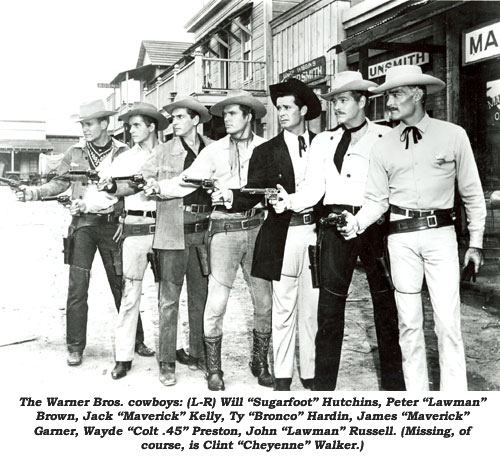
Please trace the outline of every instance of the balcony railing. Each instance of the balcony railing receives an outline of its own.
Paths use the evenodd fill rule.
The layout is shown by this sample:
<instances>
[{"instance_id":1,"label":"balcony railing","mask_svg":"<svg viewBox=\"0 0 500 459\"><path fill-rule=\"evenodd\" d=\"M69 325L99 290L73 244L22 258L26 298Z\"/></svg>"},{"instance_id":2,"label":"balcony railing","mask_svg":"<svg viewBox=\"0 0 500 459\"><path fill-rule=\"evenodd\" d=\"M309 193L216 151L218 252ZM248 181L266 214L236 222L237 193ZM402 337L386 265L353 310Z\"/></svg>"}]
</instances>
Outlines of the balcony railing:
<instances>
[{"instance_id":1,"label":"balcony railing","mask_svg":"<svg viewBox=\"0 0 500 459\"><path fill-rule=\"evenodd\" d=\"M196 53L194 60L184 67L175 69L172 75L165 79L157 81L156 85L144 93L144 100L155 105L160 108L172 101L173 94L187 94L192 95L197 94L222 92L231 89L244 89L250 91L265 92L267 88L266 79L266 63L261 61L237 60L231 59L209 58Z\"/></svg>"}]
</instances>

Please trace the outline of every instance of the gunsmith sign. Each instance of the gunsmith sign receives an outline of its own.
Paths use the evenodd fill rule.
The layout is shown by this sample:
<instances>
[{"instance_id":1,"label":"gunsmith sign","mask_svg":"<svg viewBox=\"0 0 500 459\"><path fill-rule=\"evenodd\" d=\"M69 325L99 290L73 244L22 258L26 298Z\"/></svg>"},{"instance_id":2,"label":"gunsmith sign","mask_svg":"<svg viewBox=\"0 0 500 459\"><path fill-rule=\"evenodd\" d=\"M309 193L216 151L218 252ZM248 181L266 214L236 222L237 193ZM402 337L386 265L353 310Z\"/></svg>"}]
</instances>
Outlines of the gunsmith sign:
<instances>
[{"instance_id":1,"label":"gunsmith sign","mask_svg":"<svg viewBox=\"0 0 500 459\"><path fill-rule=\"evenodd\" d=\"M292 77L296 78L300 80L305 83L313 81L326 76L326 60L324 56L321 56L294 68L288 70L280 74L280 82L287 78Z\"/></svg>"}]
</instances>

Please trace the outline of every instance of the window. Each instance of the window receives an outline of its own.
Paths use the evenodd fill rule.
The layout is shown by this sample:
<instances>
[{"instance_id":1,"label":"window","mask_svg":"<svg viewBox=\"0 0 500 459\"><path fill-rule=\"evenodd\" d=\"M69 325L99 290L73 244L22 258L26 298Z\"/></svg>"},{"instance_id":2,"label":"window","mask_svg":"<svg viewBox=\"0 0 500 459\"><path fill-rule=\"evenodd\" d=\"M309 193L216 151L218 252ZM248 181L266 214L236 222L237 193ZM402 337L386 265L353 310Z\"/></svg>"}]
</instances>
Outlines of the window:
<instances>
[{"instance_id":1,"label":"window","mask_svg":"<svg viewBox=\"0 0 500 459\"><path fill-rule=\"evenodd\" d=\"M203 87L206 88L210 88L212 87L211 66L211 62L210 60L204 59L203 62ZM205 58L209 58L210 57L210 53L211 52L207 51L203 54Z\"/></svg>"},{"instance_id":2,"label":"window","mask_svg":"<svg viewBox=\"0 0 500 459\"><path fill-rule=\"evenodd\" d=\"M244 61L248 61L252 60L252 35L241 29L241 37L242 59ZM248 63L243 63L243 81L251 80L253 71L252 64ZM252 16L248 15L241 18L241 24L247 29L251 32L252 30L251 17Z\"/></svg>"},{"instance_id":3,"label":"window","mask_svg":"<svg viewBox=\"0 0 500 459\"><path fill-rule=\"evenodd\" d=\"M386 102L384 94L379 94L381 95L376 95L369 97L368 118L374 122L383 122L388 120L385 114L386 106Z\"/></svg>"}]
</instances>

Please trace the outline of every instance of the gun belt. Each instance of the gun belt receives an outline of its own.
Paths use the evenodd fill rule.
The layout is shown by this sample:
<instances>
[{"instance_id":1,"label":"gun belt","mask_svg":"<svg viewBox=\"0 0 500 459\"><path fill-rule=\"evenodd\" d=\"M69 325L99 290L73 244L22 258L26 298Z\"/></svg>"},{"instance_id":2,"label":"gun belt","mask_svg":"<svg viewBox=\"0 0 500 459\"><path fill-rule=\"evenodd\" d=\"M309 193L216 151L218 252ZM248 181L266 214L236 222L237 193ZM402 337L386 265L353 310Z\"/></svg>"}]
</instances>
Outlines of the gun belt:
<instances>
[{"instance_id":1,"label":"gun belt","mask_svg":"<svg viewBox=\"0 0 500 459\"><path fill-rule=\"evenodd\" d=\"M253 217L244 219L216 219L210 220L209 224L208 231L212 234L223 232L230 232L247 230L255 228L259 226L262 222L264 218L263 212Z\"/></svg>"},{"instance_id":2,"label":"gun belt","mask_svg":"<svg viewBox=\"0 0 500 459\"><path fill-rule=\"evenodd\" d=\"M87 213L83 214L77 215L73 218L77 218L88 224L93 224L114 223L118 223L119 217L113 213L105 214L98 214Z\"/></svg>"},{"instance_id":3,"label":"gun belt","mask_svg":"<svg viewBox=\"0 0 500 459\"><path fill-rule=\"evenodd\" d=\"M194 223L190 223L184 224L184 234L188 234L197 233L205 231L209 228L209 219L202 221Z\"/></svg>"},{"instance_id":4,"label":"gun belt","mask_svg":"<svg viewBox=\"0 0 500 459\"><path fill-rule=\"evenodd\" d=\"M402 215L408 218L426 217L432 215L450 215L454 209L442 209L428 210L408 209L402 208L398 206L392 205L390 207L390 212L395 214Z\"/></svg>"},{"instance_id":5,"label":"gun belt","mask_svg":"<svg viewBox=\"0 0 500 459\"><path fill-rule=\"evenodd\" d=\"M126 224L123 226L122 239L130 236L141 236L154 234L156 225L154 224Z\"/></svg>"},{"instance_id":6,"label":"gun belt","mask_svg":"<svg viewBox=\"0 0 500 459\"><path fill-rule=\"evenodd\" d=\"M127 215L138 216L153 218L156 218L156 211L148 211L132 210L128 210L126 211Z\"/></svg>"},{"instance_id":7,"label":"gun belt","mask_svg":"<svg viewBox=\"0 0 500 459\"><path fill-rule=\"evenodd\" d=\"M310 225L316 223L317 219L313 212L307 212L309 213L299 214L292 214L289 226L291 226Z\"/></svg>"},{"instance_id":8,"label":"gun belt","mask_svg":"<svg viewBox=\"0 0 500 459\"><path fill-rule=\"evenodd\" d=\"M422 217L391 221L389 225L389 234L417 231L454 225L454 219L449 213L442 215L431 215Z\"/></svg>"},{"instance_id":9,"label":"gun belt","mask_svg":"<svg viewBox=\"0 0 500 459\"><path fill-rule=\"evenodd\" d=\"M211 212L212 208L212 206L211 205L199 204L191 204L189 205L184 205L184 210L185 212L194 213L206 213Z\"/></svg>"},{"instance_id":10,"label":"gun belt","mask_svg":"<svg viewBox=\"0 0 500 459\"><path fill-rule=\"evenodd\" d=\"M225 206L221 205L215 205L214 210L221 212L229 213L235 215L241 216L243 218L250 218L258 215L262 213L264 209L258 208L253 208L246 211L240 212L234 212L230 209L227 209Z\"/></svg>"},{"instance_id":11,"label":"gun belt","mask_svg":"<svg viewBox=\"0 0 500 459\"><path fill-rule=\"evenodd\" d=\"M340 214L345 210L354 215L359 211L361 207L359 206L348 205L340 204L329 204L324 206L324 213L327 217L330 213Z\"/></svg>"}]
</instances>

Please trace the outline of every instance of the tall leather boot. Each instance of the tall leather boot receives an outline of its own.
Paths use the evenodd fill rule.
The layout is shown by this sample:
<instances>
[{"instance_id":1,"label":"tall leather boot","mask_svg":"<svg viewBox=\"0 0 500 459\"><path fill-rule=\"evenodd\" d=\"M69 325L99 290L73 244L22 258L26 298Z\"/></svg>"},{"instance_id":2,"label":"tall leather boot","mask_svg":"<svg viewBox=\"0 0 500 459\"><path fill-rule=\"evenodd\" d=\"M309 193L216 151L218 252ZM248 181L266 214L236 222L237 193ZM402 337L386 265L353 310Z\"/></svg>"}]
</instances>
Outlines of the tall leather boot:
<instances>
[{"instance_id":1,"label":"tall leather boot","mask_svg":"<svg viewBox=\"0 0 500 459\"><path fill-rule=\"evenodd\" d=\"M269 372L267 357L269 349L270 340L271 336L271 332L267 333L261 333L254 329L253 332L253 343L252 360L249 364L253 375L258 378L258 384L267 387L273 387L274 382L272 376Z\"/></svg>"},{"instance_id":2,"label":"tall leather boot","mask_svg":"<svg viewBox=\"0 0 500 459\"><path fill-rule=\"evenodd\" d=\"M292 383L292 378L275 378L274 391L290 391L291 381Z\"/></svg>"},{"instance_id":3,"label":"tall leather boot","mask_svg":"<svg viewBox=\"0 0 500 459\"><path fill-rule=\"evenodd\" d=\"M225 387L223 379L223 373L221 369L221 353L222 335L215 337L204 337L204 339L206 350L207 368L208 372L207 381L208 389L214 391L221 391L225 390Z\"/></svg>"}]
</instances>

